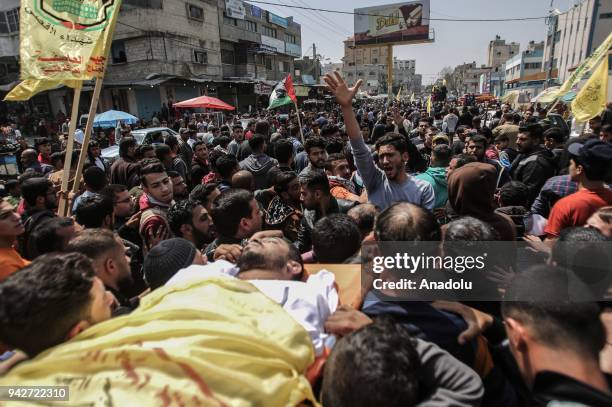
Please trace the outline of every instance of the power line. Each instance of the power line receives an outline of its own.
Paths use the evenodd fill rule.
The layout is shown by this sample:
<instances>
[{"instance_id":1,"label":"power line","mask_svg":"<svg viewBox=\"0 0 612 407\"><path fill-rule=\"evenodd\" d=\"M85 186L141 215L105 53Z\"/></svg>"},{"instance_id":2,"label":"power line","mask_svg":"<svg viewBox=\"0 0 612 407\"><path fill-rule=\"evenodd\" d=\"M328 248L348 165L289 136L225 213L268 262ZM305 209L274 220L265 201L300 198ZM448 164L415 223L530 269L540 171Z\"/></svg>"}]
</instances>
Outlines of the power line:
<instances>
[{"instance_id":1,"label":"power line","mask_svg":"<svg viewBox=\"0 0 612 407\"><path fill-rule=\"evenodd\" d=\"M321 9L317 8L302 6L292 6L279 3L268 2L264 1L250 0L248 2L255 3L276 6L322 12L331 13L351 15L373 16L378 17L389 17L384 15L364 13L344 11L340 10ZM424 20L433 21L465 22L492 22L515 21L525 21L545 19L549 16L542 16L538 17L507 18L468 19L458 18L427 18L423 17Z\"/></svg>"},{"instance_id":2,"label":"power line","mask_svg":"<svg viewBox=\"0 0 612 407\"><path fill-rule=\"evenodd\" d=\"M354 34L348 30L341 25L339 25L328 18L322 13L317 11L318 12L312 12L314 16L319 18L329 26L334 28L334 30L336 26L346 34L342 34L346 36L350 36ZM289 0L290 2L299 5L297 3L307 7L309 6L302 0L297 0L297 2L293 0Z\"/></svg>"}]
</instances>

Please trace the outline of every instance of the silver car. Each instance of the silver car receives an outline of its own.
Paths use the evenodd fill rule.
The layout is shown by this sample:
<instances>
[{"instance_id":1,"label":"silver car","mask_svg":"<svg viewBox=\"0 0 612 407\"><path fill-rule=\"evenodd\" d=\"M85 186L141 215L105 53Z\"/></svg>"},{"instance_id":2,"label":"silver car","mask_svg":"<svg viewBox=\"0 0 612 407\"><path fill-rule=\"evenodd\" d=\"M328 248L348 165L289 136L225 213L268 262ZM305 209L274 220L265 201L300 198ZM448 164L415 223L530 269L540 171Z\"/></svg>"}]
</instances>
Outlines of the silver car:
<instances>
[{"instance_id":1,"label":"silver car","mask_svg":"<svg viewBox=\"0 0 612 407\"><path fill-rule=\"evenodd\" d=\"M164 127L155 127L153 128L148 128L133 130L131 132L131 136L137 141L137 145L144 144L150 144L152 139L152 135L155 133L161 132L164 141L170 134L178 137L178 133L171 129ZM102 150L101 154L103 158L112 161L116 160L119 156L119 145L112 145Z\"/></svg>"}]
</instances>

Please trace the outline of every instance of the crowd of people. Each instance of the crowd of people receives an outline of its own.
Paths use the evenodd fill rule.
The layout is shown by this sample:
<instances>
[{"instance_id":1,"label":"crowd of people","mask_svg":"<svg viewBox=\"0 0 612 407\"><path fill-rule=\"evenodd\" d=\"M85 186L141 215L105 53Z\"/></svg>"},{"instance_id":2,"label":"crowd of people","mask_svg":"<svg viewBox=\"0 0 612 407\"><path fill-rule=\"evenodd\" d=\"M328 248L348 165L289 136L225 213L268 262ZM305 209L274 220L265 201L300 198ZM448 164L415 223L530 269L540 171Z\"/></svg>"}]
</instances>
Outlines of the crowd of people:
<instances>
[{"instance_id":1,"label":"crowd of people","mask_svg":"<svg viewBox=\"0 0 612 407\"><path fill-rule=\"evenodd\" d=\"M199 341L171 376L198 377L184 365L203 351L227 375L206 385L194 379L191 385L224 405L238 404L235 394L256 405L255 394L243 390L251 385L263 393L270 379L293 384L272 394L280 404L340 406L485 406L612 405L612 312L607 307L609 280L600 276L597 295L591 293L593 281L584 281L562 246L609 242L612 237L612 103L577 137L571 137L534 107L518 110L500 104L490 119L480 105L464 106L439 101L430 115L420 103L355 101L361 80L350 88L336 72L324 78L337 104L328 112L281 115L271 112L250 115L244 127L236 114L221 122L205 115L177 121L178 137L156 134L141 145L125 130L119 143L119 158L110 163L101 157L99 143L91 142L81 180L74 180L79 151L74 151L69 183L81 182L80 194L70 197L68 216L57 216L58 195L64 172L65 151L53 140L43 138L33 148L20 136L19 177L4 184L4 198L0 203L0 353L0 384L48 384L34 367L62 362L62 348L81 353L98 337L97 350L105 351L99 336L111 328L124 337L107 343L108 349L135 342L142 358L162 352L147 341L165 349L160 360L171 360L173 348L181 348L188 328L172 329L165 345L159 345L160 333L135 335L146 316L166 322L167 314L154 312L157 303L172 304L175 315L192 317L193 329L209 329L225 338L225 343ZM525 269L513 262L505 271L505 278L490 279L504 298L500 302L402 301L389 291L384 299L358 279L325 269L360 271L351 266L367 260L364 243L374 247L390 242L417 242L500 241L515 245L527 241L540 263ZM278 303L240 327L237 321L216 332L215 300L225 306L226 322L253 313L243 295L251 289L264 294L256 301ZM277 339L275 356L296 370L288 375L286 365L266 363L258 344L269 336ZM124 371L112 381L136 381L138 363L116 357ZM569 276L577 276L575 289L589 291L589 301L572 302L567 287ZM136 386L127 397L133 403L165 397ZM201 292L209 297L185 297L189 287L212 281L218 286ZM241 376L252 370L268 376L249 386ZM87 387L70 384L71 397L84 401ZM222 357L240 348L249 365ZM307 335L288 329L287 314ZM307 369L293 352L306 348ZM71 373L96 369L77 365ZM156 375L153 363L146 367L148 374ZM88 352L81 360L99 360ZM84 348L68 348L82 340ZM270 324L272 315L284 324ZM290 382L290 375L308 380Z\"/></svg>"}]
</instances>

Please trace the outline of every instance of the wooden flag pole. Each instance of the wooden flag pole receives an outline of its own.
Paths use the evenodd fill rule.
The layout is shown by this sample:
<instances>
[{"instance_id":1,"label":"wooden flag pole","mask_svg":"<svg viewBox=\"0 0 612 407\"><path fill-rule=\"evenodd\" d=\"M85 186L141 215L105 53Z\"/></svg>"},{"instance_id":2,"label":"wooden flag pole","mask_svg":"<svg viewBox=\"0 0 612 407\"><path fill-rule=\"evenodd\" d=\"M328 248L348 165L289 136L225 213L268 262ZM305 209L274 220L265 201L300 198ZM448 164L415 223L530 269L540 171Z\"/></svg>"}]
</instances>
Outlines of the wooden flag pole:
<instances>
[{"instance_id":1,"label":"wooden flag pole","mask_svg":"<svg viewBox=\"0 0 612 407\"><path fill-rule=\"evenodd\" d=\"M70 124L69 129L63 173L58 208L58 216L62 217L67 215L69 211L67 207L69 206L68 199L68 187L70 174L70 170L72 163L72 155L74 147L74 135L78 119L79 110L78 110L82 85L82 81L78 81L74 91Z\"/></svg>"},{"instance_id":2,"label":"wooden flag pole","mask_svg":"<svg viewBox=\"0 0 612 407\"><path fill-rule=\"evenodd\" d=\"M76 193L79 191L82 173L85 161L87 158L87 152L94 120L95 112L96 112L103 81L103 76L96 78L95 85L88 114L88 118L80 153L78 164L75 175L72 191Z\"/></svg>"},{"instance_id":3,"label":"wooden flag pole","mask_svg":"<svg viewBox=\"0 0 612 407\"><path fill-rule=\"evenodd\" d=\"M306 144L305 143L303 132L300 115L300 112L298 108L297 103L296 101L293 101L296 109L297 119L298 117L298 122L300 133L302 145Z\"/></svg>"}]
</instances>

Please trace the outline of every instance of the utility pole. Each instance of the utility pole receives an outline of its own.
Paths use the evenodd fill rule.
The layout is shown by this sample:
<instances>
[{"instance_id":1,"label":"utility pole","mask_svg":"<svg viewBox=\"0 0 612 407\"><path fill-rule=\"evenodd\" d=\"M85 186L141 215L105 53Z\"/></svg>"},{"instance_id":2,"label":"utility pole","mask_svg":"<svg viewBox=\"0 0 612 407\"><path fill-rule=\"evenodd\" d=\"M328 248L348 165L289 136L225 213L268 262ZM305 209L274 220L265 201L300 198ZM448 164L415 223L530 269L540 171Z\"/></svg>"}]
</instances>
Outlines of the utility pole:
<instances>
[{"instance_id":1,"label":"utility pole","mask_svg":"<svg viewBox=\"0 0 612 407\"><path fill-rule=\"evenodd\" d=\"M312 50L313 48L313 63L314 67L313 74L315 81L315 83L318 83L318 72L316 48L316 44L313 43Z\"/></svg>"},{"instance_id":2,"label":"utility pole","mask_svg":"<svg viewBox=\"0 0 612 407\"><path fill-rule=\"evenodd\" d=\"M548 36L551 40L549 46L550 57L549 57L547 73L546 82L546 87L550 87L552 84L552 75L554 59L554 55L556 39L556 35L558 24L558 12L552 8L554 0L551 0L549 12L549 15L546 20L546 23L549 27Z\"/></svg>"}]
</instances>

